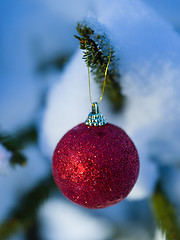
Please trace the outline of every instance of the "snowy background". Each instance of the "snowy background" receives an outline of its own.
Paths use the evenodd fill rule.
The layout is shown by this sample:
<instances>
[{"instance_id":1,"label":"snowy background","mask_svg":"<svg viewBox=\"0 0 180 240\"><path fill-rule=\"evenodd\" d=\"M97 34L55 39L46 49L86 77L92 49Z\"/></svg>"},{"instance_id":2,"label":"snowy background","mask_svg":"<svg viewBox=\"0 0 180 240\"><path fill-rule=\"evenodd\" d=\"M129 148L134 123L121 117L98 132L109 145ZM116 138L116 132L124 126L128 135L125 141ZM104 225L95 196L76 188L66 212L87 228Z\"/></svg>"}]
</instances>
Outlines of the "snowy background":
<instances>
[{"instance_id":1,"label":"snowy background","mask_svg":"<svg viewBox=\"0 0 180 240\"><path fill-rule=\"evenodd\" d=\"M78 42L73 35L77 33L75 29L77 22L86 18L93 22L93 17L106 26L117 55L120 59L121 84L123 92L127 100L124 111L116 114L112 112L109 102L104 98L101 105L101 111L111 123L121 126L133 140L139 152L141 168L138 181L128 198L121 203L103 210L88 210L75 205L64 198L58 191L50 196L37 213L37 219L39 227L39 239L48 240L92 240L149 239L160 240L165 238L157 230L153 218L149 201L158 179L162 180L164 190L175 206L179 215L180 204L180 92L180 5L178 1L163 0L158 1L118 0L105 1L85 0L68 0L64 1L56 0L39 0L23 1L7 0L0 3L0 130L14 136L24 129L29 128L32 124L36 127L38 135L38 143L28 144L23 151L28 160L26 166L11 167L9 161L11 153L0 144L0 224L5 220L10 210L18 201L21 196L26 193L51 172L51 157L56 144L66 131L85 120L90 110L90 105L88 93L87 69L82 57L82 51L78 49ZM27 234L21 232L10 240L20 240L31 239ZM93 99L96 100L101 95L96 84L92 84ZM65 56L67 60L62 69L57 68L55 62Z\"/></svg>"}]
</instances>

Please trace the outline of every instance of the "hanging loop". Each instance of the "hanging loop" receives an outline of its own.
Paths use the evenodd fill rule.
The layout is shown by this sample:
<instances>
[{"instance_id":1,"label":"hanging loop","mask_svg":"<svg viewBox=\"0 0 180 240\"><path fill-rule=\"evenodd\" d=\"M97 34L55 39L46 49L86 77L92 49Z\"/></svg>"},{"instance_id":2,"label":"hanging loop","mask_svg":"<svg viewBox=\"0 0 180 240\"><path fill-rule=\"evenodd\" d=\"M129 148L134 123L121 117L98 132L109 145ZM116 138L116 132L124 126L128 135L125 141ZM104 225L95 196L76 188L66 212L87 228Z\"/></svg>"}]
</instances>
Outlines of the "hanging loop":
<instances>
[{"instance_id":1,"label":"hanging loop","mask_svg":"<svg viewBox=\"0 0 180 240\"><path fill-rule=\"evenodd\" d=\"M99 101L98 103L99 105L102 100L104 94L106 82L107 82L107 76L108 68L110 63L111 57L111 46L109 49L110 51L108 59L108 61L105 71L103 86L101 96ZM87 48L87 43L85 39L85 46L86 52L87 62L88 74L89 90L89 95L90 101L93 106L94 103L92 102L91 91L90 76L89 66L89 62Z\"/></svg>"}]
</instances>

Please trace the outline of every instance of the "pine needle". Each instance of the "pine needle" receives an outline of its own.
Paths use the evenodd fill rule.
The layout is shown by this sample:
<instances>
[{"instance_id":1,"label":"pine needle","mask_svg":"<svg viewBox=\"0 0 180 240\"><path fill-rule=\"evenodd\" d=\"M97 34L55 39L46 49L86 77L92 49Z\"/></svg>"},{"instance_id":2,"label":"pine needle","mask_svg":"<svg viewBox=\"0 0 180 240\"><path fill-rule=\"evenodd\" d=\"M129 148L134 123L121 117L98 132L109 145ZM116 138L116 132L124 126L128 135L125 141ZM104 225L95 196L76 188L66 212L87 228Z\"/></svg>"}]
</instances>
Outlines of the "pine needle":
<instances>
[{"instance_id":1,"label":"pine needle","mask_svg":"<svg viewBox=\"0 0 180 240\"><path fill-rule=\"evenodd\" d=\"M122 109L125 101L125 97L123 96L120 84L120 77L121 77L118 66L119 64L119 59L115 57L115 52L113 48L110 44L109 40L105 34L96 34L92 28L88 27L86 23L78 23L76 28L80 36L75 36L79 41L80 49L85 50L85 41L87 46L87 54L86 56L86 51L84 51L83 58L87 63L87 57L88 54L88 63L95 80L98 83L101 90L103 85L105 71L109 58L109 51L111 47L111 54L110 65L107 72L107 81L105 89L105 94L108 98L112 104L113 109L117 111Z\"/></svg>"}]
</instances>

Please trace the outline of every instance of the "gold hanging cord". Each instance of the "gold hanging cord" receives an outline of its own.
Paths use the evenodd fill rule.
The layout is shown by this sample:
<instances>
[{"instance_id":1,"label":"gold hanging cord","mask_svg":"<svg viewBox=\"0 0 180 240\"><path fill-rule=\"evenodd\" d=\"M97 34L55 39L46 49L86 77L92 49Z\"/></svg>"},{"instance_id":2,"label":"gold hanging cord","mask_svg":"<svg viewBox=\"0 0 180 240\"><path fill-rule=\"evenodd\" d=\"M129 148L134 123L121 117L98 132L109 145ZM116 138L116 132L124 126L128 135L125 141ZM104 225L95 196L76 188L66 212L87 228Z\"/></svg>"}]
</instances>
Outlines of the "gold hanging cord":
<instances>
[{"instance_id":1,"label":"gold hanging cord","mask_svg":"<svg viewBox=\"0 0 180 240\"><path fill-rule=\"evenodd\" d=\"M103 97L106 83L107 79L107 73L111 58L111 47L109 48L110 52L109 57L105 72L104 78L103 87L100 99L98 104L100 104L101 101ZM91 94L91 90L90 77L89 62L87 50L87 43L85 39L85 45L87 60L88 75L89 89L89 96L91 104L93 105Z\"/></svg>"}]
</instances>

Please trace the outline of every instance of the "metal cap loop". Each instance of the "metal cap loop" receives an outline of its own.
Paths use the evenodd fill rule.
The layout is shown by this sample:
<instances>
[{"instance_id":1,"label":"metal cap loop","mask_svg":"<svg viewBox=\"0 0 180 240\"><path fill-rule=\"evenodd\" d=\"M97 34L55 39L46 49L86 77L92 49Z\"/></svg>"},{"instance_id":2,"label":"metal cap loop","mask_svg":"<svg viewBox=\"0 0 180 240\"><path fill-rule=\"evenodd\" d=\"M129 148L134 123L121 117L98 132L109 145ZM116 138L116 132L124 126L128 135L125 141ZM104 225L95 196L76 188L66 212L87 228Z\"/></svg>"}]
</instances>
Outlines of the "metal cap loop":
<instances>
[{"instance_id":1,"label":"metal cap loop","mask_svg":"<svg viewBox=\"0 0 180 240\"><path fill-rule=\"evenodd\" d=\"M92 105L92 111L93 112L89 113L88 117L85 122L86 125L93 126L102 126L106 124L107 122L107 121L100 112L99 109L99 104L96 102L95 101Z\"/></svg>"}]
</instances>

